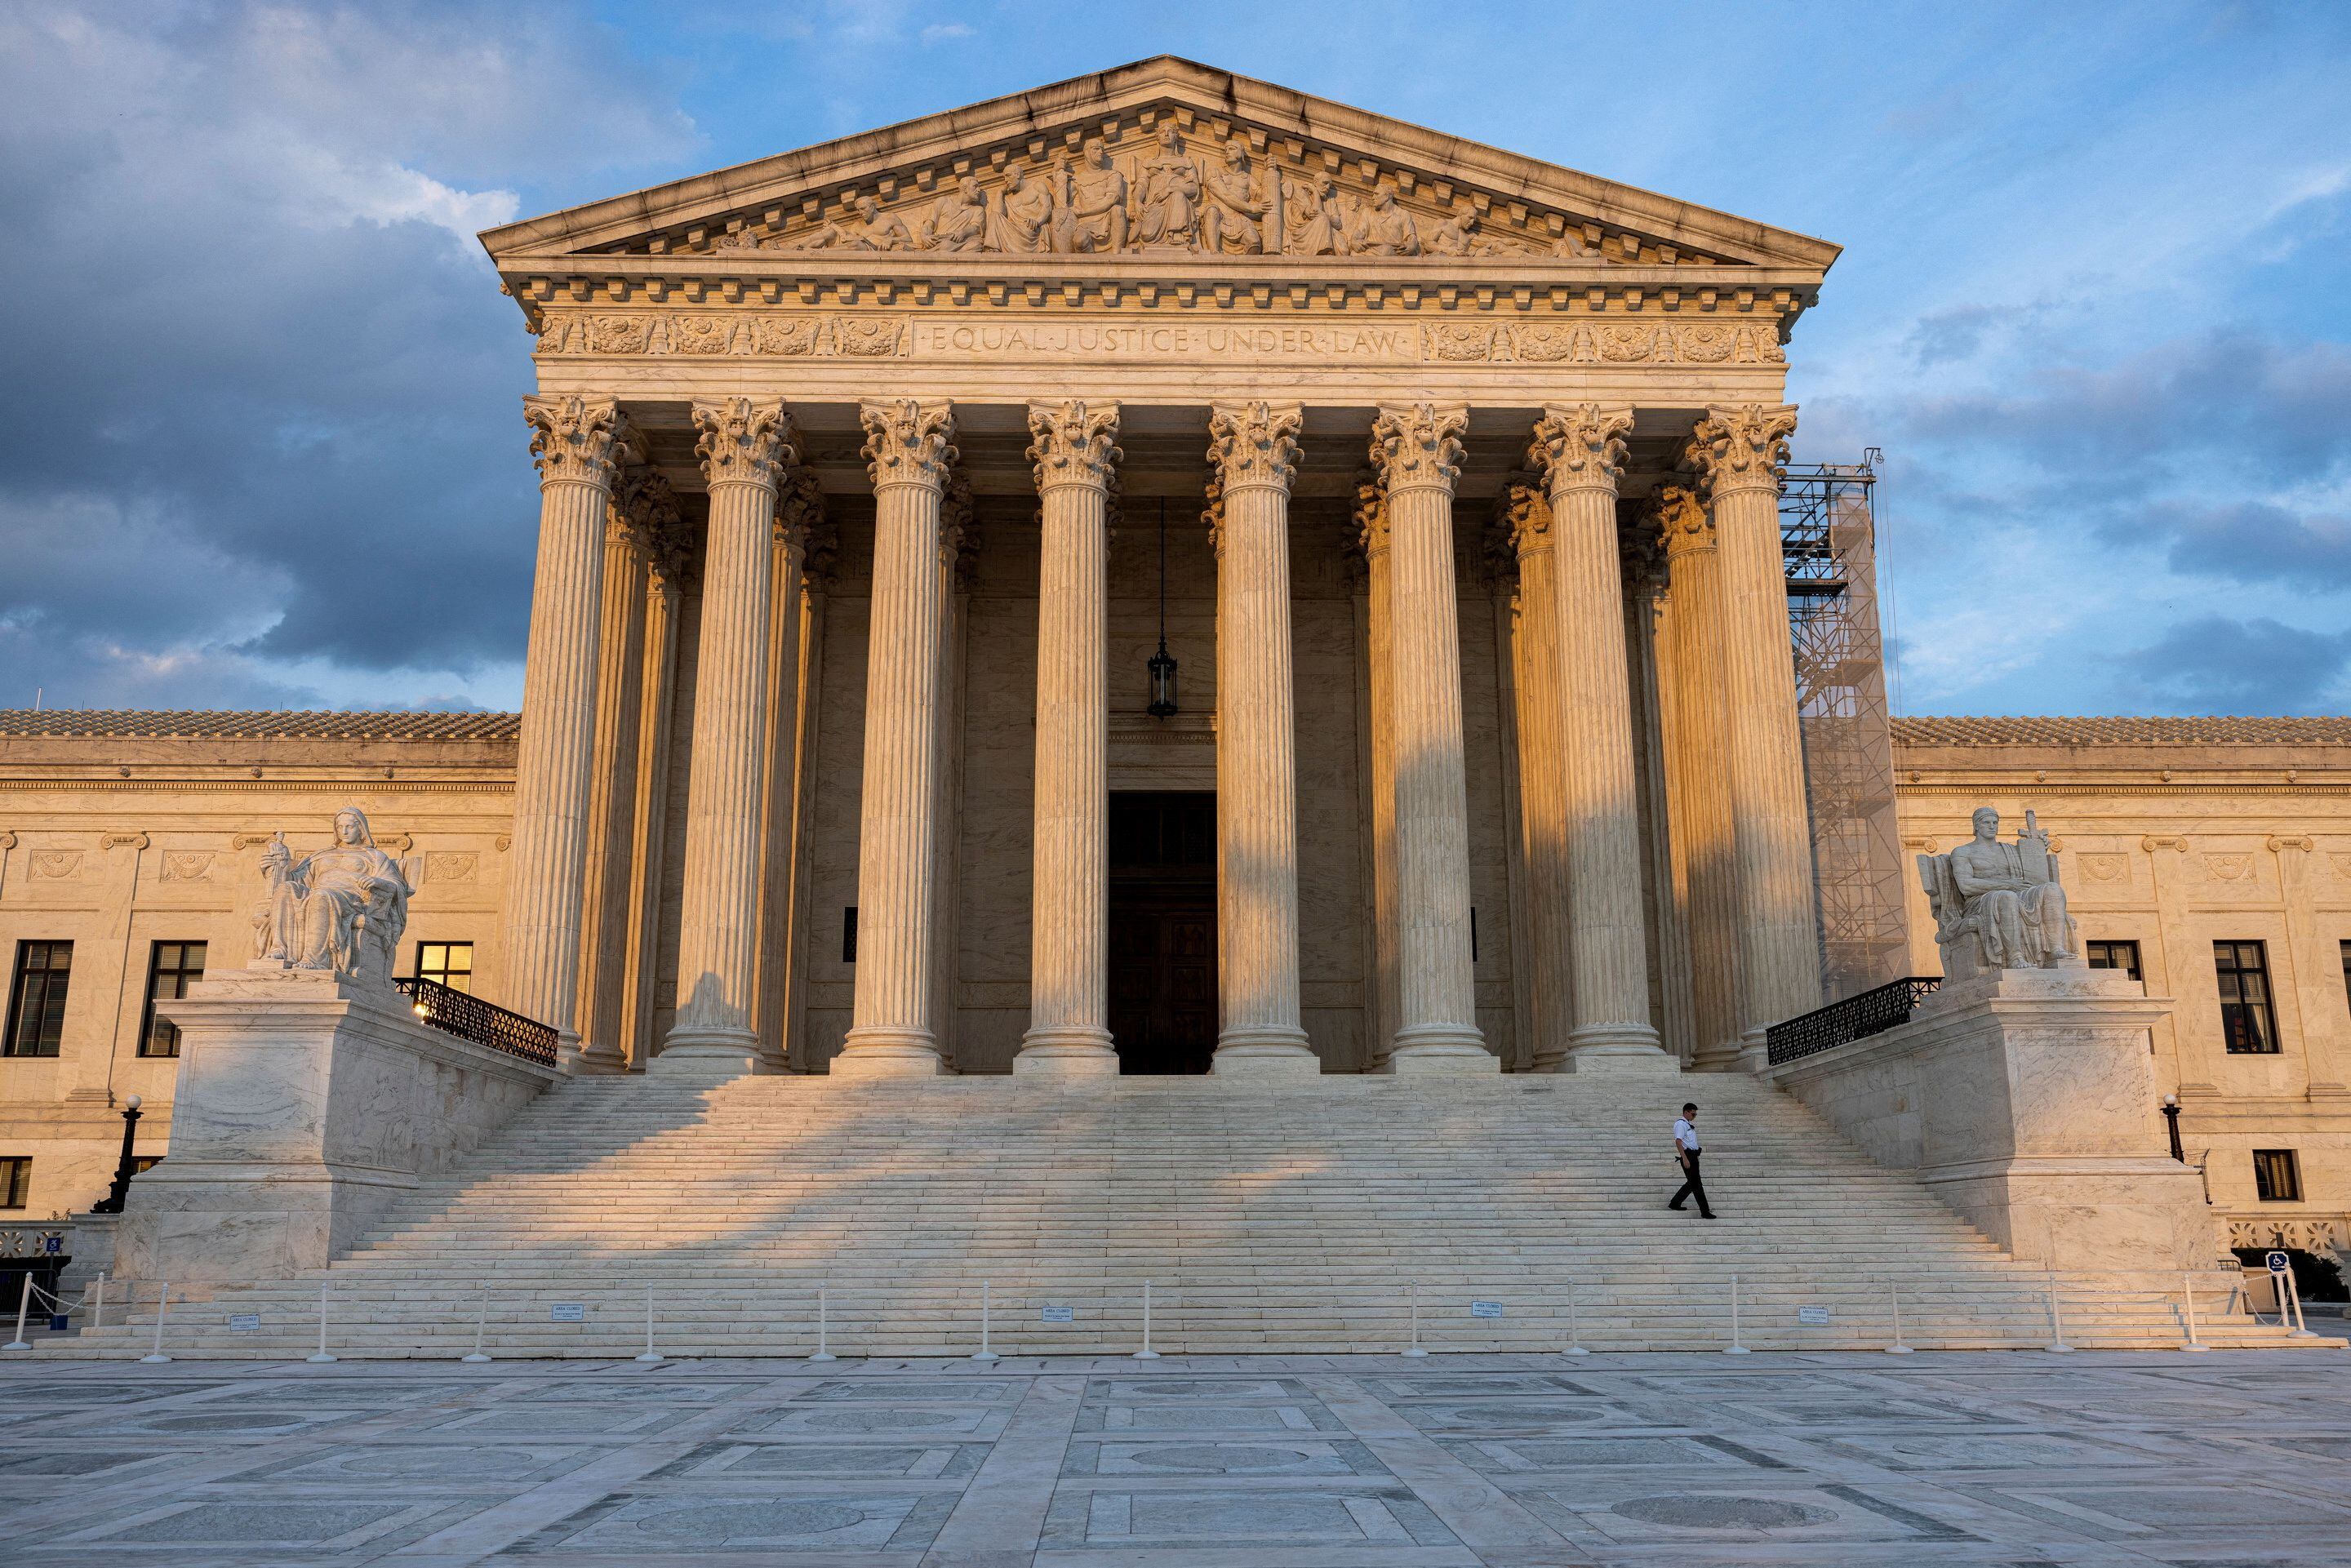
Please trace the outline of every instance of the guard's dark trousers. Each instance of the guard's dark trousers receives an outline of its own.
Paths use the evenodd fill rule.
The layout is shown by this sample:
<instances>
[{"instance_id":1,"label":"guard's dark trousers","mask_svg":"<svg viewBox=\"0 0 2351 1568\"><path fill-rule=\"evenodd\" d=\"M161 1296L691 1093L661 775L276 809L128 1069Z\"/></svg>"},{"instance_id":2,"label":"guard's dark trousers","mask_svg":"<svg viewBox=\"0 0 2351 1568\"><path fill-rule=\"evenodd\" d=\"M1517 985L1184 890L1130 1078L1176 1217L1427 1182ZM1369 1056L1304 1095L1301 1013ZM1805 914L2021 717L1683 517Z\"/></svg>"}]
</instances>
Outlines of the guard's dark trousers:
<instances>
[{"instance_id":1,"label":"guard's dark trousers","mask_svg":"<svg viewBox=\"0 0 2351 1568\"><path fill-rule=\"evenodd\" d=\"M1686 1151L1682 1158L1687 1180L1670 1201L1669 1207L1677 1210L1682 1209L1687 1199L1695 1197L1700 1214L1706 1218L1713 1218L1701 1178L1699 1151Z\"/></svg>"}]
</instances>

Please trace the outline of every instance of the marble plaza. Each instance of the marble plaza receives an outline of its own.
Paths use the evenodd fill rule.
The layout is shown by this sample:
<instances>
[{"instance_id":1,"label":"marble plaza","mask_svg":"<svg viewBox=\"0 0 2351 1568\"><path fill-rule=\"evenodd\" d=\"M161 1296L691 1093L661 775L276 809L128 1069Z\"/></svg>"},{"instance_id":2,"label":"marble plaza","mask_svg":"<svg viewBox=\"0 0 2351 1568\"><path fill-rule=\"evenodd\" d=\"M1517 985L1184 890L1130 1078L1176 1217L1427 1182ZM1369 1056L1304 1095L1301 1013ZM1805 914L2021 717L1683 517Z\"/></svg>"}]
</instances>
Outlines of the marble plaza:
<instances>
[{"instance_id":1,"label":"marble plaza","mask_svg":"<svg viewBox=\"0 0 2351 1568\"><path fill-rule=\"evenodd\" d=\"M1305 1357L789 1363L77 1368L0 1373L0 1559L31 1568L101 1562L197 1568L562 1563L573 1568L807 1564L811 1568L1548 1568L1567 1564L1953 1564L2083 1568L2351 1563L2351 1361L2314 1351L2250 1356L1967 1354L1722 1356Z\"/></svg>"}]
</instances>

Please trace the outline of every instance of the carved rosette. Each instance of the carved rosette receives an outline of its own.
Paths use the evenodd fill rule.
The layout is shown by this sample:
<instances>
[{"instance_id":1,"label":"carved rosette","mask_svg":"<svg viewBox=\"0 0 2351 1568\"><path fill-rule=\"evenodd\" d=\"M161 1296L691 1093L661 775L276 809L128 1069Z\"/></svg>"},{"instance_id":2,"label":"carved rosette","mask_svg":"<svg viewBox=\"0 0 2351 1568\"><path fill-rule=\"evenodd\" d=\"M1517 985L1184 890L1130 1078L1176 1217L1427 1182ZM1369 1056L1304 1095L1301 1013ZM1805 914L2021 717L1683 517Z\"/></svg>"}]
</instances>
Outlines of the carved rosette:
<instances>
[{"instance_id":1,"label":"carved rosette","mask_svg":"<svg viewBox=\"0 0 2351 1568\"><path fill-rule=\"evenodd\" d=\"M1715 528L1710 513L1694 491L1681 484L1662 484L1650 497L1647 516L1656 530L1668 559L1691 552L1714 549L1716 538Z\"/></svg>"},{"instance_id":2,"label":"carved rosette","mask_svg":"<svg viewBox=\"0 0 2351 1568\"><path fill-rule=\"evenodd\" d=\"M1584 404L1548 404L1535 426L1528 462L1545 475L1552 494L1575 489L1615 490L1625 465L1627 437L1635 421L1631 408Z\"/></svg>"},{"instance_id":3,"label":"carved rosette","mask_svg":"<svg viewBox=\"0 0 2351 1568\"><path fill-rule=\"evenodd\" d=\"M749 484L774 491L782 472L797 462L790 415L779 402L763 402L745 396L692 404L692 417L700 435L695 447L707 482L713 487L726 484Z\"/></svg>"},{"instance_id":4,"label":"carved rosette","mask_svg":"<svg viewBox=\"0 0 2351 1568\"><path fill-rule=\"evenodd\" d=\"M1680 465L1696 475L1710 498L1748 488L1777 491L1798 413L1793 404L1750 404L1708 409L1707 417L1697 423Z\"/></svg>"},{"instance_id":5,"label":"carved rosette","mask_svg":"<svg viewBox=\"0 0 2351 1568\"><path fill-rule=\"evenodd\" d=\"M859 413L867 436L862 455L867 458L872 480L876 488L895 485L913 485L943 491L957 453L952 443L955 424L948 402L901 399L862 404Z\"/></svg>"},{"instance_id":6,"label":"carved rosette","mask_svg":"<svg viewBox=\"0 0 2351 1568\"><path fill-rule=\"evenodd\" d=\"M1060 485L1077 485L1107 492L1115 479L1115 466L1123 455L1115 444L1120 413L1117 403L1094 403L1077 399L1058 403L1029 403L1027 417L1033 441L1026 453L1035 466L1036 486L1040 493Z\"/></svg>"},{"instance_id":7,"label":"carved rosette","mask_svg":"<svg viewBox=\"0 0 2351 1568\"><path fill-rule=\"evenodd\" d=\"M1290 489L1300 456L1297 438L1302 429L1302 407L1299 404L1259 402L1217 405L1211 410L1208 455L1219 494L1249 486Z\"/></svg>"},{"instance_id":8,"label":"carved rosette","mask_svg":"<svg viewBox=\"0 0 2351 1568\"><path fill-rule=\"evenodd\" d=\"M1374 420L1370 444L1370 459L1388 493L1409 488L1439 488L1450 493L1458 477L1464 453L1463 440L1467 426L1467 405L1422 402L1404 405L1382 405Z\"/></svg>"},{"instance_id":9,"label":"carved rosette","mask_svg":"<svg viewBox=\"0 0 2351 1568\"><path fill-rule=\"evenodd\" d=\"M544 486L559 483L584 484L610 491L629 434L628 422L612 400L589 400L569 394L557 396L532 395L525 398L525 417L533 433L529 449Z\"/></svg>"}]
</instances>

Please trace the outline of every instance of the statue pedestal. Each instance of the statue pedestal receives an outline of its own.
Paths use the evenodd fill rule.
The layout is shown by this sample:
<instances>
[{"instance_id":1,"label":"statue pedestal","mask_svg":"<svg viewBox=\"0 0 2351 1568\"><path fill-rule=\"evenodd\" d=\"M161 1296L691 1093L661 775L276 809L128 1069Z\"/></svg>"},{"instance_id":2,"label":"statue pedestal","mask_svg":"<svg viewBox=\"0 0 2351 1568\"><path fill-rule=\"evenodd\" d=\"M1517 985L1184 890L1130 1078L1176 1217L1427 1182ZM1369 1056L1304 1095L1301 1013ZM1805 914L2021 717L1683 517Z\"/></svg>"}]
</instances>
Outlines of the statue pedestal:
<instances>
[{"instance_id":1,"label":"statue pedestal","mask_svg":"<svg viewBox=\"0 0 2351 1568\"><path fill-rule=\"evenodd\" d=\"M2220 1245L2198 1172L2168 1157L2152 1070L2147 1030L2170 1009L2122 974L2071 964L2057 968L1998 970L1948 982L1902 1027L1768 1070L1768 1077L1826 1118L1885 1166L1914 1169L1931 1192L2020 1259L2078 1270L2208 1270Z\"/></svg>"},{"instance_id":2,"label":"statue pedestal","mask_svg":"<svg viewBox=\"0 0 2351 1568\"><path fill-rule=\"evenodd\" d=\"M481 1142L562 1073L421 1025L399 993L343 976L275 967L218 973L158 1008L183 1033L168 1158L133 1180L117 1233L117 1272L133 1278L195 1287L296 1276L349 1250L397 1198Z\"/></svg>"}]
</instances>

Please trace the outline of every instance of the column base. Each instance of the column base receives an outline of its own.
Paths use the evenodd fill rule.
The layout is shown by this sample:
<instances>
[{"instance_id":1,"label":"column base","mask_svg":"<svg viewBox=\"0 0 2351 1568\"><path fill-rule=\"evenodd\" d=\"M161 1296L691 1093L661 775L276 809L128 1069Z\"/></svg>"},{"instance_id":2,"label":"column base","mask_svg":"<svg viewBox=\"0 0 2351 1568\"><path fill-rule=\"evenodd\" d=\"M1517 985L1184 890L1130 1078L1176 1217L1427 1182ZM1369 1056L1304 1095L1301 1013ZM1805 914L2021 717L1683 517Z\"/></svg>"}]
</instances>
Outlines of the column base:
<instances>
[{"instance_id":1,"label":"column base","mask_svg":"<svg viewBox=\"0 0 2351 1568\"><path fill-rule=\"evenodd\" d=\"M1736 1067L1753 1074L1761 1075L1769 1071L1768 1044L1765 1030L1760 1028L1742 1033Z\"/></svg>"},{"instance_id":2,"label":"column base","mask_svg":"<svg viewBox=\"0 0 2351 1568\"><path fill-rule=\"evenodd\" d=\"M618 1047L605 1041L590 1041L578 1050L569 1070L578 1075L611 1075L624 1073L629 1067L624 1055Z\"/></svg>"},{"instance_id":3,"label":"column base","mask_svg":"<svg viewBox=\"0 0 2351 1568\"><path fill-rule=\"evenodd\" d=\"M1502 1066L1499 1059L1476 1040L1447 1040L1399 1044L1385 1064L1384 1071L1393 1076L1453 1076L1499 1074Z\"/></svg>"},{"instance_id":4,"label":"column base","mask_svg":"<svg viewBox=\"0 0 2351 1568\"><path fill-rule=\"evenodd\" d=\"M1668 1076L1679 1073L1681 1065L1663 1051L1656 1030L1645 1024L1614 1023L1583 1027L1571 1031L1568 1053L1562 1070L1575 1073L1627 1076Z\"/></svg>"},{"instance_id":5,"label":"column base","mask_svg":"<svg viewBox=\"0 0 2351 1568\"><path fill-rule=\"evenodd\" d=\"M1011 1069L1016 1077L1059 1078L1092 1078L1118 1075L1121 1064L1108 1030L1081 1028L1031 1030L1024 1036L1022 1047L1014 1059Z\"/></svg>"},{"instance_id":6,"label":"column base","mask_svg":"<svg viewBox=\"0 0 2351 1568\"><path fill-rule=\"evenodd\" d=\"M757 1066L755 1037L718 1033L693 1034L674 1030L664 1049L652 1058L645 1071L650 1078L717 1083L752 1073Z\"/></svg>"},{"instance_id":7,"label":"column base","mask_svg":"<svg viewBox=\"0 0 2351 1568\"><path fill-rule=\"evenodd\" d=\"M841 1053L830 1063L830 1075L839 1078L911 1078L941 1076L946 1071L943 1059L929 1033L899 1030L852 1030Z\"/></svg>"},{"instance_id":8,"label":"column base","mask_svg":"<svg viewBox=\"0 0 2351 1568\"><path fill-rule=\"evenodd\" d=\"M1227 1031L1221 1036L1210 1065L1211 1076L1312 1077L1321 1074L1321 1061L1308 1046L1303 1030L1259 1029Z\"/></svg>"}]
</instances>

